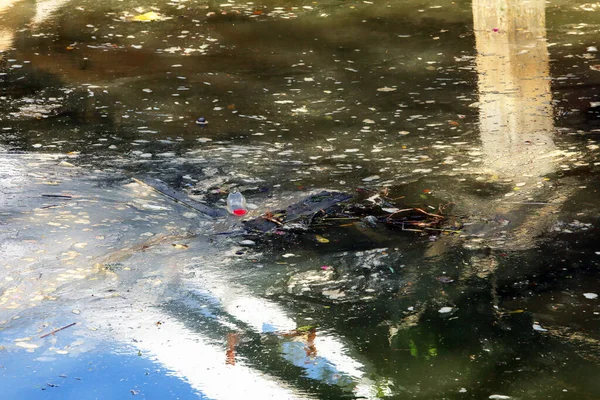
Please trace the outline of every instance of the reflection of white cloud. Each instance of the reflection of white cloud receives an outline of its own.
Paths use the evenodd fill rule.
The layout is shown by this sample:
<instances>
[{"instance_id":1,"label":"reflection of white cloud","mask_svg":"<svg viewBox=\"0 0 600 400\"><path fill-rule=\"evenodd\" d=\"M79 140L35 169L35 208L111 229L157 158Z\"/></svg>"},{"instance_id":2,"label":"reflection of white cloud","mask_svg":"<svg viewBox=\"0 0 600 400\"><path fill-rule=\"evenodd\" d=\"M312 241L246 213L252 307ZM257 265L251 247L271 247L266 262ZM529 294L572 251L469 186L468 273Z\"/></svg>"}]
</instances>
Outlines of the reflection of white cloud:
<instances>
[{"instance_id":1,"label":"reflection of white cloud","mask_svg":"<svg viewBox=\"0 0 600 400\"><path fill-rule=\"evenodd\" d=\"M276 304L261 298L244 293L243 289L232 285L230 282L220 282L213 278L204 277L202 280L202 287L195 286L202 292L214 298L217 303L222 307L224 311L252 327L257 332L264 333L293 331L297 326L294 320L287 316L283 308Z\"/></svg>"},{"instance_id":2,"label":"reflection of white cloud","mask_svg":"<svg viewBox=\"0 0 600 400\"><path fill-rule=\"evenodd\" d=\"M7 189L16 187L20 182L24 182L25 178L23 168L22 157L17 157L4 153L2 153L0 148L0 197L4 194Z\"/></svg>"},{"instance_id":3,"label":"reflection of white cloud","mask_svg":"<svg viewBox=\"0 0 600 400\"><path fill-rule=\"evenodd\" d=\"M185 380L195 389L210 398L218 400L237 400L250 398L279 400L308 399L313 397L295 391L285 383L278 380L239 362L234 366L225 365L225 348L208 343L208 339L187 329L181 322L155 309L147 308L131 318L129 314L124 314L122 319L113 314L105 315L106 321L112 321L112 332L115 339L142 352L145 356L169 369L175 375ZM155 325L158 320L162 322L160 326Z\"/></svg>"},{"instance_id":4,"label":"reflection of white cloud","mask_svg":"<svg viewBox=\"0 0 600 400\"><path fill-rule=\"evenodd\" d=\"M297 366L305 369L307 377L329 384L352 388L354 393L360 398L373 399L377 398L376 383L367 377L365 371L365 366L357 360L348 355L349 348L337 338L330 334L317 331L313 343L316 352L315 356L306 356L306 343L295 340L290 342L284 342L282 346L283 357Z\"/></svg>"},{"instance_id":5,"label":"reflection of white cloud","mask_svg":"<svg viewBox=\"0 0 600 400\"><path fill-rule=\"evenodd\" d=\"M186 282L190 286L195 287L201 294L212 299L214 303L219 304L227 314L248 325L255 331L261 333L279 332L283 333L296 331L297 326L294 320L287 315L287 311L277 304L246 292L248 290L219 278L217 274L205 273L199 281L193 280ZM296 362L302 357L306 360L304 346L284 345L283 352L284 358L298 366L307 370L307 376L332 384L340 384L346 387L349 377L354 383L354 393L366 398L375 398L377 391L372 381L366 377L365 365L349 355L349 347L340 339L328 333L317 333L314 343L317 350L318 363L302 362ZM342 375L335 379L330 379L331 374Z\"/></svg>"},{"instance_id":6,"label":"reflection of white cloud","mask_svg":"<svg viewBox=\"0 0 600 400\"><path fill-rule=\"evenodd\" d=\"M98 235L103 242L120 229L118 225L99 224L83 236L78 226L57 230L50 236L45 236L41 245L47 250L35 264L36 271L44 272L44 280L35 279L32 286L19 285L20 293L27 293L27 297L41 286L59 288L55 305L59 304L72 308L76 304L82 318L89 316L88 323L109 327L101 330L102 336L136 348L209 397L216 399L265 398L280 399L300 399L312 396L297 393L293 387L244 363L244 359L236 360L235 366L227 366L225 345L214 343L200 331L187 328L179 318L157 309L147 307L148 303L159 305L164 301L162 287L168 282L178 284L178 293L197 292L213 304L206 308L214 311L214 320L232 330L240 331L241 326L259 333L277 332L281 333L294 332L297 325L287 309L276 303L252 294L246 286L232 283L231 277L234 272L227 268L228 260L214 266L215 260L223 259L220 249L210 249L207 244L199 243L197 250L207 261L193 272L201 272L200 277L181 279L180 268L164 268L168 265L189 263L189 254L177 253L168 241L163 248L157 241L146 251L136 251L133 244L140 240L135 226L127 225L129 234L110 244L111 250L100 250L95 246L77 248L77 263L82 262L90 268L73 268L72 274L60 269L61 275L52 275L45 260L52 260L65 253L72 242L93 242ZM80 199L78 213L89 211L88 207L102 215L90 211L92 221L99 217L103 220L129 219L140 213L132 209L124 210L119 206L142 194L127 190L110 195L101 188L82 183L77 176L55 172L39 160L54 159L53 156L19 155L2 157L0 152L0 178L0 186L15 193L39 193L39 182L47 181L46 172L50 176L61 176L63 183L53 187L53 191L71 190L84 192L95 201L89 204ZM367 378L368 367L350 354L350 347L342 339L328 332L319 333L314 341L321 364L328 367L322 370L342 375L336 383L324 379L322 374L311 375L311 365L304 365L306 375L330 384L339 384L366 398L372 398L376 390L373 382ZM101 293L105 287L124 293L134 306L121 304L119 298L109 295L100 302L87 303L87 293ZM99 272L90 261L81 261L84 255L92 257L97 249L101 254L94 258L104 264L115 263L125 272ZM56 213L50 213L26 223L38 234ZM7 204L14 204L17 198L13 196L7 199ZM177 221L177 215L174 211L169 221ZM115 250L118 246L132 246L125 249ZM87 280L90 273L97 274L91 280ZM41 304L46 304L41 291ZM72 282L76 278L81 287ZM104 276L106 280L95 280Z\"/></svg>"},{"instance_id":7,"label":"reflection of white cloud","mask_svg":"<svg viewBox=\"0 0 600 400\"><path fill-rule=\"evenodd\" d=\"M60 156L54 155L49 155L7 154L0 146L0 205L17 196L23 192L21 190L23 185L31 181L31 176L27 176L28 169L26 164L38 164L42 165L51 160L55 160Z\"/></svg>"}]
</instances>

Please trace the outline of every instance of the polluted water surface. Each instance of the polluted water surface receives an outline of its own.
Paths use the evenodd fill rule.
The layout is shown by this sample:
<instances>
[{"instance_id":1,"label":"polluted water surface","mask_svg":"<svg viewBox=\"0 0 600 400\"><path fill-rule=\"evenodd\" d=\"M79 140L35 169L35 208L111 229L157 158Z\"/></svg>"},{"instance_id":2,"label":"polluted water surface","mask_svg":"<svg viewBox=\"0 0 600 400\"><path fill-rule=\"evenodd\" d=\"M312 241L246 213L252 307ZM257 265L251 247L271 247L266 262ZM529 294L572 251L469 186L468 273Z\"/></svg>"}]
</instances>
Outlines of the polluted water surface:
<instances>
[{"instance_id":1,"label":"polluted water surface","mask_svg":"<svg viewBox=\"0 0 600 400\"><path fill-rule=\"evenodd\" d=\"M505 0L376 2L207 2L187 0L149 2L61 0L24 2L9 0L0 6L0 377L6 399L168 398L195 399L269 398L274 399L600 399L598 323L600 319L597 179L600 124L598 3L579 1Z\"/></svg>"}]
</instances>

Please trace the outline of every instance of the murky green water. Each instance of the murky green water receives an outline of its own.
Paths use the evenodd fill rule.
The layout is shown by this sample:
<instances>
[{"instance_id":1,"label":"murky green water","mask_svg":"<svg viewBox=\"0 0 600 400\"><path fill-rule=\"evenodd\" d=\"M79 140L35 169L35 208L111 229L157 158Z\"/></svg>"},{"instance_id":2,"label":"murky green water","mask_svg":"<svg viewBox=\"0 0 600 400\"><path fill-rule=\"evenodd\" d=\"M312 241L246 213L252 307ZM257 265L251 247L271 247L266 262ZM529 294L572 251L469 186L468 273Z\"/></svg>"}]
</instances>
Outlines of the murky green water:
<instances>
[{"instance_id":1,"label":"murky green water","mask_svg":"<svg viewBox=\"0 0 600 400\"><path fill-rule=\"evenodd\" d=\"M577 1L532 1L262 2L56 1L13 1L0 5L0 47L2 51L0 110L0 374L7 399L177 399L351 399L356 398L427 399L599 399L598 213L597 192L600 63L598 57L600 4ZM362 198L387 199L387 207L417 207L432 212L446 211L448 232L418 229L414 232L358 220L339 221L302 233L243 235L240 221L233 216L212 220L159 194L131 177L156 177L212 207L224 207L227 192L237 188L247 197L252 218L284 207L323 189L362 193Z\"/></svg>"}]
</instances>

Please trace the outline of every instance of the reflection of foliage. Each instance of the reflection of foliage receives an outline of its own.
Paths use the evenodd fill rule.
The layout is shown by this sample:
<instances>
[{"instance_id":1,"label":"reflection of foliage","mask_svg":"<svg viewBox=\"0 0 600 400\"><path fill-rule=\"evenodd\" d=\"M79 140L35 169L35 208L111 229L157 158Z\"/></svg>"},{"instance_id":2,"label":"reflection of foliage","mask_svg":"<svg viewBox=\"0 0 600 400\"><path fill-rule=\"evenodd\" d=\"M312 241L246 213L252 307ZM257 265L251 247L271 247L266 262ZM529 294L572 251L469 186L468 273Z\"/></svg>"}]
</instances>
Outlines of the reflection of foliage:
<instances>
[{"instance_id":1,"label":"reflection of foliage","mask_svg":"<svg viewBox=\"0 0 600 400\"><path fill-rule=\"evenodd\" d=\"M384 398L392 395L393 393L390 386L393 386L393 382L388 379L375 376L373 373L370 378L375 381L374 385L376 398Z\"/></svg>"},{"instance_id":2,"label":"reflection of foliage","mask_svg":"<svg viewBox=\"0 0 600 400\"><path fill-rule=\"evenodd\" d=\"M408 343L411 356L416 357L414 358L419 358L419 353L427 360L433 357L437 357L437 348L434 344L430 344L426 347L421 346L420 352L419 349L413 340L411 339Z\"/></svg>"},{"instance_id":3,"label":"reflection of foliage","mask_svg":"<svg viewBox=\"0 0 600 400\"><path fill-rule=\"evenodd\" d=\"M415 326L413 327L399 330L391 339L396 345L393 347L408 351L413 358L419 359L429 360L438 356L438 350L440 339L434 332L428 329L421 329L421 326Z\"/></svg>"}]
</instances>

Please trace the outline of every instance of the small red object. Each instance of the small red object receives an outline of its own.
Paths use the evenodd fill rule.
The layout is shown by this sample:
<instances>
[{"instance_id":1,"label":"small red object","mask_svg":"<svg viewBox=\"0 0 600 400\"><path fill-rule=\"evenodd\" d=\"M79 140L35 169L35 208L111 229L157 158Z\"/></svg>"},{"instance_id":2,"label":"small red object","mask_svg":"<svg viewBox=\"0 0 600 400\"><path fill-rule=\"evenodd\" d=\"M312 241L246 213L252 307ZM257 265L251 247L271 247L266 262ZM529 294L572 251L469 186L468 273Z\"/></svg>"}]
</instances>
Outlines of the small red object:
<instances>
[{"instance_id":1,"label":"small red object","mask_svg":"<svg viewBox=\"0 0 600 400\"><path fill-rule=\"evenodd\" d=\"M247 211L243 209L236 209L232 211L233 214L237 216L242 216L248 213L247 212Z\"/></svg>"}]
</instances>

